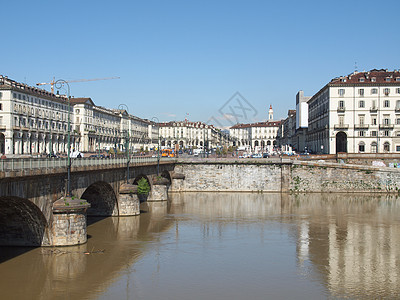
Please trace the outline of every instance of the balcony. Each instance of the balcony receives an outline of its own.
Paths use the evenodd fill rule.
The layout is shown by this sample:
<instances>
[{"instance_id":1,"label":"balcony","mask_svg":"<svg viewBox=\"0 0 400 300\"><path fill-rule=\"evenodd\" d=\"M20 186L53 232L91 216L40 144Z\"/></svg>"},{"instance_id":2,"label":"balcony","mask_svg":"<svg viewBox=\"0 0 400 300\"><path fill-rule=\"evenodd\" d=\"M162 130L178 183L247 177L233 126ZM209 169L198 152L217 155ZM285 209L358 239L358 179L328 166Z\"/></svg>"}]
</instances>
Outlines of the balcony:
<instances>
[{"instance_id":1,"label":"balcony","mask_svg":"<svg viewBox=\"0 0 400 300\"><path fill-rule=\"evenodd\" d=\"M335 126L334 124L334 129L341 129L339 130L348 129L349 127L349 125L347 124L336 124Z\"/></svg>"},{"instance_id":2,"label":"balcony","mask_svg":"<svg viewBox=\"0 0 400 300\"><path fill-rule=\"evenodd\" d=\"M378 108L376 107L371 107L370 110L370 112L377 112Z\"/></svg>"},{"instance_id":3,"label":"balcony","mask_svg":"<svg viewBox=\"0 0 400 300\"><path fill-rule=\"evenodd\" d=\"M394 127L394 125L392 124L380 124L379 127L379 129L393 129Z\"/></svg>"},{"instance_id":4,"label":"balcony","mask_svg":"<svg viewBox=\"0 0 400 300\"><path fill-rule=\"evenodd\" d=\"M395 110L396 113L400 113L400 108L396 107Z\"/></svg>"},{"instance_id":5,"label":"balcony","mask_svg":"<svg viewBox=\"0 0 400 300\"><path fill-rule=\"evenodd\" d=\"M337 112L345 112L345 107L338 107L337 110Z\"/></svg>"},{"instance_id":6,"label":"balcony","mask_svg":"<svg viewBox=\"0 0 400 300\"><path fill-rule=\"evenodd\" d=\"M354 129L368 129L369 127L369 125L367 124L355 124L354 127Z\"/></svg>"}]
</instances>

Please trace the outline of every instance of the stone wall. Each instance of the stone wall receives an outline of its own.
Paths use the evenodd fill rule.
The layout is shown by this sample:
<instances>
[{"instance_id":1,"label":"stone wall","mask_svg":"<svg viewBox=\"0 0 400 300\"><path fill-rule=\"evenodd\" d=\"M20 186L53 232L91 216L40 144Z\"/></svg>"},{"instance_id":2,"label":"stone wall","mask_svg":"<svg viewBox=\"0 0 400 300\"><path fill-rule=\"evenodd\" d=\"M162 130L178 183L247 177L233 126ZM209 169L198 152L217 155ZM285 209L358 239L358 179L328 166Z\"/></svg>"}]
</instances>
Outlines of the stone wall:
<instances>
[{"instance_id":1,"label":"stone wall","mask_svg":"<svg viewBox=\"0 0 400 300\"><path fill-rule=\"evenodd\" d=\"M240 191L254 192L259 191L273 191L277 192L281 191L281 164L234 163L224 162L214 162L210 163L194 163L176 164L175 171L185 175L180 191L229 191L233 192Z\"/></svg>"},{"instance_id":2,"label":"stone wall","mask_svg":"<svg viewBox=\"0 0 400 300\"><path fill-rule=\"evenodd\" d=\"M191 192L199 191L216 192L230 191L230 192L357 192L394 193L400 192L400 170L392 168L338 164L339 163L292 161L283 161L279 163L261 163L253 161L246 161L232 162L223 161L219 162L184 162L176 165L175 172L183 173L185 177L178 191Z\"/></svg>"},{"instance_id":3,"label":"stone wall","mask_svg":"<svg viewBox=\"0 0 400 300\"><path fill-rule=\"evenodd\" d=\"M296 162L292 164L290 178L291 178L290 187L290 191L295 192L345 192L347 193L352 192L397 193L400 191L400 170L389 168L385 168L364 166L348 165L332 163L314 163Z\"/></svg>"}]
</instances>

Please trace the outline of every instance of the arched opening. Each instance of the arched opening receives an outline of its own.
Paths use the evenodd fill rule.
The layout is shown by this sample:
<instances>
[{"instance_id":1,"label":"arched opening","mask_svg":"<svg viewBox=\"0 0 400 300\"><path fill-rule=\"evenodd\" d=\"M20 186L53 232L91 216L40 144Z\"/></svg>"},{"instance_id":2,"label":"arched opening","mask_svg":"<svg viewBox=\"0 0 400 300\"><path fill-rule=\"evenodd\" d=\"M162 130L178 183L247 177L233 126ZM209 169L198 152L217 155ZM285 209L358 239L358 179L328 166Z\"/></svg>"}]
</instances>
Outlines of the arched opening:
<instances>
[{"instance_id":1,"label":"arched opening","mask_svg":"<svg viewBox=\"0 0 400 300\"><path fill-rule=\"evenodd\" d=\"M41 246L43 241L48 224L41 210L33 203L27 199L16 197L0 197L0 245L5 246Z\"/></svg>"},{"instance_id":2,"label":"arched opening","mask_svg":"<svg viewBox=\"0 0 400 300\"><path fill-rule=\"evenodd\" d=\"M257 147L259 146L259 142L257 139L254 143L254 146Z\"/></svg>"},{"instance_id":3,"label":"arched opening","mask_svg":"<svg viewBox=\"0 0 400 300\"><path fill-rule=\"evenodd\" d=\"M377 153L377 143L376 142L372 142L371 145L371 153Z\"/></svg>"},{"instance_id":4,"label":"arched opening","mask_svg":"<svg viewBox=\"0 0 400 300\"><path fill-rule=\"evenodd\" d=\"M117 204L117 199L114 190L107 182L103 182L99 181L101 182L96 182L89 186L82 195L81 198L85 200L90 203L91 207L87 211L87 216L111 216L116 208L118 209Z\"/></svg>"},{"instance_id":5,"label":"arched opening","mask_svg":"<svg viewBox=\"0 0 400 300\"><path fill-rule=\"evenodd\" d=\"M346 133L342 132L338 132L336 135L336 153L343 152L347 152L347 137Z\"/></svg>"},{"instance_id":6,"label":"arched opening","mask_svg":"<svg viewBox=\"0 0 400 300\"><path fill-rule=\"evenodd\" d=\"M180 141L179 144L180 149L183 149L184 143L183 141Z\"/></svg>"},{"instance_id":7,"label":"arched opening","mask_svg":"<svg viewBox=\"0 0 400 300\"><path fill-rule=\"evenodd\" d=\"M364 153L365 151L365 143L361 141L358 146L358 152L360 153Z\"/></svg>"},{"instance_id":8,"label":"arched opening","mask_svg":"<svg viewBox=\"0 0 400 300\"><path fill-rule=\"evenodd\" d=\"M271 141L269 139L267 142L268 147L269 146L271 145Z\"/></svg>"},{"instance_id":9,"label":"arched opening","mask_svg":"<svg viewBox=\"0 0 400 300\"><path fill-rule=\"evenodd\" d=\"M3 154L5 153L5 137L3 133L0 133L0 153Z\"/></svg>"},{"instance_id":10,"label":"arched opening","mask_svg":"<svg viewBox=\"0 0 400 300\"><path fill-rule=\"evenodd\" d=\"M161 174L162 177L167 179L169 181L169 185L171 185L172 181L170 174L168 171L164 170Z\"/></svg>"},{"instance_id":11,"label":"arched opening","mask_svg":"<svg viewBox=\"0 0 400 300\"><path fill-rule=\"evenodd\" d=\"M390 152L390 143L386 141L383 145L383 151L386 152Z\"/></svg>"}]
</instances>

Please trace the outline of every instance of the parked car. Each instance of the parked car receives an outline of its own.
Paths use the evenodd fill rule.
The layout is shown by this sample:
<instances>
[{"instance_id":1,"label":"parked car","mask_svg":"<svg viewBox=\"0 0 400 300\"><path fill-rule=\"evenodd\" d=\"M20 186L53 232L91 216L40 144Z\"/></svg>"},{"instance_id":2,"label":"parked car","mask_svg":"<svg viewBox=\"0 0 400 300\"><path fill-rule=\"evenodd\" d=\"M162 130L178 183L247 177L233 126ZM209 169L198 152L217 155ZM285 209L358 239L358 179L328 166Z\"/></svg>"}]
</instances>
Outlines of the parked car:
<instances>
[{"instance_id":1,"label":"parked car","mask_svg":"<svg viewBox=\"0 0 400 300\"><path fill-rule=\"evenodd\" d=\"M262 158L262 155L260 154L254 154L250 157L255 158Z\"/></svg>"},{"instance_id":2,"label":"parked car","mask_svg":"<svg viewBox=\"0 0 400 300\"><path fill-rule=\"evenodd\" d=\"M263 156L263 158L269 158L269 154L268 153L264 153Z\"/></svg>"}]
</instances>

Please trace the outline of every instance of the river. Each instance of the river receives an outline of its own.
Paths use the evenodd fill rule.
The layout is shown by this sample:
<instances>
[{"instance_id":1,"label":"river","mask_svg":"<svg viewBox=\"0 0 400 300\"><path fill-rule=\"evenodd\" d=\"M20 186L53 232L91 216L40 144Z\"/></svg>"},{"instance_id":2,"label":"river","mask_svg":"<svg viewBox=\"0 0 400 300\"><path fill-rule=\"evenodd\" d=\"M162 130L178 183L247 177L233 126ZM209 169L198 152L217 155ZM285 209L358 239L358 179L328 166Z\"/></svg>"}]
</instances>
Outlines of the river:
<instances>
[{"instance_id":1,"label":"river","mask_svg":"<svg viewBox=\"0 0 400 300\"><path fill-rule=\"evenodd\" d=\"M0 247L0 299L242 299L396 298L400 298L400 203L397 197L378 195L329 194L309 194L299 195L243 193L183 193L172 195L168 202L142 203L142 215L134 217L88 218L88 243L80 246L51 248Z\"/></svg>"}]
</instances>

